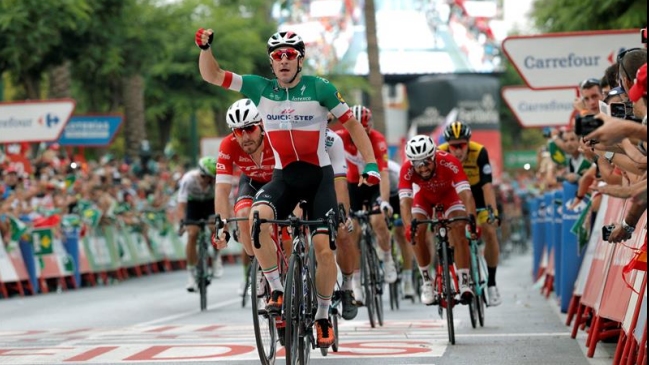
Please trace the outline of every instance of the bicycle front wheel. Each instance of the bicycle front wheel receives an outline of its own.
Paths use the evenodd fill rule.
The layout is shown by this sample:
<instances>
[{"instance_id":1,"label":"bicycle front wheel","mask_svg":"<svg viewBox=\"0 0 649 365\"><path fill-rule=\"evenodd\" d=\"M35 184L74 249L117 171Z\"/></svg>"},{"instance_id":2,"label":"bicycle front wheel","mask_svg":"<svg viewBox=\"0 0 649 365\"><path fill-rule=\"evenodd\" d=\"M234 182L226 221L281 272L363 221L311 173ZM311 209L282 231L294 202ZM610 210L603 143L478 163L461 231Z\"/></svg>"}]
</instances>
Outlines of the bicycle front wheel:
<instances>
[{"instance_id":1,"label":"bicycle front wheel","mask_svg":"<svg viewBox=\"0 0 649 365\"><path fill-rule=\"evenodd\" d=\"M265 279L262 284L266 286L264 296L257 298L256 296L251 298L252 313L256 344L260 360L262 365L274 365L276 356L277 332L275 319L266 310L265 305L268 301L270 297L270 289ZM257 287L259 284L256 279L257 273L260 269L256 257L251 263L248 271L249 275L247 280L251 283L251 293L257 293Z\"/></svg>"},{"instance_id":2,"label":"bicycle front wheel","mask_svg":"<svg viewBox=\"0 0 649 365\"><path fill-rule=\"evenodd\" d=\"M200 310L204 312L207 308L207 274L208 276L207 267L207 249L205 246L204 237L200 237L199 241L198 260L196 269L197 281L200 297Z\"/></svg>"},{"instance_id":3,"label":"bicycle front wheel","mask_svg":"<svg viewBox=\"0 0 649 365\"><path fill-rule=\"evenodd\" d=\"M375 324L374 292L374 287L372 279L372 257L371 259L372 251L368 248L369 243L362 239L361 244L361 282L364 292L364 296L363 301L365 306L366 306L371 327L375 329L376 323Z\"/></svg>"},{"instance_id":4,"label":"bicycle front wheel","mask_svg":"<svg viewBox=\"0 0 649 365\"><path fill-rule=\"evenodd\" d=\"M449 342L453 345L455 344L455 340L454 323L453 315L454 297L453 292L452 279L450 273L449 257L448 252L448 248L447 243L444 242L441 249L442 253L443 278L444 284L444 292L446 307L447 326Z\"/></svg>"},{"instance_id":5,"label":"bicycle front wheel","mask_svg":"<svg viewBox=\"0 0 649 365\"><path fill-rule=\"evenodd\" d=\"M302 263L297 254L293 254L290 258L289 267L286 279L286 283L284 295L285 331L285 337L286 363L290 365L295 365L300 363L300 328L302 317L301 311L303 294L302 281Z\"/></svg>"}]
</instances>

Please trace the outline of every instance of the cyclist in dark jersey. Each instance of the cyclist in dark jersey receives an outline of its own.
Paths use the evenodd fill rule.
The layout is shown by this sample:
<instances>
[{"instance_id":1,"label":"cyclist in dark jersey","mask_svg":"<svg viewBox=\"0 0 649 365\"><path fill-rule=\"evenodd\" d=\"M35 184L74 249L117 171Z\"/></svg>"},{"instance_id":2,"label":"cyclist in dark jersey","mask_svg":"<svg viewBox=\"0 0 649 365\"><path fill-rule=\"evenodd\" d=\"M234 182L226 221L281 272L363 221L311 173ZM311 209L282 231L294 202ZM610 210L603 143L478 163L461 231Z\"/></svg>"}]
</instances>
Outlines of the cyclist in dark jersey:
<instances>
[{"instance_id":1,"label":"cyclist in dark jersey","mask_svg":"<svg viewBox=\"0 0 649 365\"><path fill-rule=\"evenodd\" d=\"M470 140L472 133L470 127L466 124L458 121L452 123L444 130L444 137L447 142L439 146L440 150L449 152L462 162L462 166L468 178L477 209L483 209L490 205L494 210L495 222L488 222L488 212L483 210L478 214L477 221L481 229L483 239L485 243L485 257L488 269L488 290L489 306L496 306L501 304L501 298L496 283L496 271L499 260L499 246L496 225L500 223L500 219L496 201L496 195L492 183L492 169L487 151L483 145Z\"/></svg>"}]
</instances>

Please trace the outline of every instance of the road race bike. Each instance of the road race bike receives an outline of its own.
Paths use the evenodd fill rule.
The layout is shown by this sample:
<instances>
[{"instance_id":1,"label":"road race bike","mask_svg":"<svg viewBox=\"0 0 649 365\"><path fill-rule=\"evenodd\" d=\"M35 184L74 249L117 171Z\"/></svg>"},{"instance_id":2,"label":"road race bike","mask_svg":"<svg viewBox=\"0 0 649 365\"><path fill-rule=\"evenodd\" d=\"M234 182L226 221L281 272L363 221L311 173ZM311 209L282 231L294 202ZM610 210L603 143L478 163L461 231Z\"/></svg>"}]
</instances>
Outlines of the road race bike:
<instances>
[{"instance_id":1,"label":"road race bike","mask_svg":"<svg viewBox=\"0 0 649 365\"><path fill-rule=\"evenodd\" d=\"M195 281L198 287L198 291L200 295L200 310L204 312L207 308L207 286L210 284L212 276L211 269L208 261L209 257L208 249L210 244L209 242L210 238L207 232L207 227L214 225L215 219L215 215L210 215L207 219L191 220L185 219L181 221L181 227L190 225L199 227L199 232L197 240L198 249L197 252L197 261L195 273Z\"/></svg>"},{"instance_id":2,"label":"road race bike","mask_svg":"<svg viewBox=\"0 0 649 365\"><path fill-rule=\"evenodd\" d=\"M367 307L371 327L375 329L377 322L379 326L383 326L383 308L382 299L384 284L384 273L379 261L376 249L375 239L370 222L370 216L384 213L377 209L370 211L364 209L357 211L350 211L350 216L358 221L361 231L361 236L359 244L361 255L361 282L364 292L363 304ZM364 207L368 206L366 201Z\"/></svg>"},{"instance_id":3,"label":"road race bike","mask_svg":"<svg viewBox=\"0 0 649 365\"><path fill-rule=\"evenodd\" d=\"M444 212L445 210L443 205L436 205L434 209L436 218L431 220L420 220L414 219L411 224L411 237L415 238L417 225L426 224L434 232L435 236L437 256L436 274L436 282L433 284L439 297L435 300L438 304L438 312L441 318L446 311L448 338L451 344L455 345L455 334L453 314L453 308L459 301L457 300L458 290L458 279L455 271L455 267L453 257L453 250L449 245L448 236L451 224L455 222L462 221L476 225L468 216L462 216L451 218L444 218Z\"/></svg>"},{"instance_id":4,"label":"road race bike","mask_svg":"<svg viewBox=\"0 0 649 365\"><path fill-rule=\"evenodd\" d=\"M479 324L482 328L484 325L485 313L485 309L488 305L488 292L487 288L488 274L486 261L483 254L484 250L483 241L479 238L476 240L472 240L468 237L469 241L470 256L470 286L474 294L473 298L469 304L469 309L471 324L474 329ZM482 210L487 210L489 214L488 223L492 222L496 219L490 205L486 208L477 209L478 215Z\"/></svg>"},{"instance_id":5,"label":"road race bike","mask_svg":"<svg viewBox=\"0 0 649 365\"><path fill-rule=\"evenodd\" d=\"M305 200L299 203L303 213L302 219L292 215L288 219L280 220L261 219L257 211L253 212L253 225L252 230L253 242L256 248L260 248L259 235L262 224L267 223L289 227L292 240L292 250L289 260L284 285L284 296L282 312L282 319L284 323L284 344L286 352L286 363L291 365L300 364L308 364L311 350L317 347L313 334L314 318L317 308L317 302L315 282L315 272L310 271L314 268L311 262L315 257L309 254L309 246L307 227L325 224L329 227L329 243L332 250L336 248L335 244L337 221L333 210L327 213L326 219L307 220L305 214Z\"/></svg>"}]
</instances>

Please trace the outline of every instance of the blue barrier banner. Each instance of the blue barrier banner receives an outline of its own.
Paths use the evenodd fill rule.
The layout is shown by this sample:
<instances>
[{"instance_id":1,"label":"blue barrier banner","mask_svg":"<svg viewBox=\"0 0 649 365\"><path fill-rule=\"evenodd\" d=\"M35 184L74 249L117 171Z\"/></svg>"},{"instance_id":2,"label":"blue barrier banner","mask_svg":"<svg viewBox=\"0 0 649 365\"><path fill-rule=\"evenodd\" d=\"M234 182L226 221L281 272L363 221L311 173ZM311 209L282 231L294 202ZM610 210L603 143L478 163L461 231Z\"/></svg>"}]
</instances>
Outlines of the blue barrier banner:
<instances>
[{"instance_id":1,"label":"blue barrier banner","mask_svg":"<svg viewBox=\"0 0 649 365\"><path fill-rule=\"evenodd\" d=\"M562 224L562 215L563 189L554 190L553 203L553 218L552 231L551 231L554 248L554 263L555 267L554 286L555 293L559 296L561 292L562 280L561 282L562 273L560 264L561 260L562 250L561 230Z\"/></svg>"},{"instance_id":2,"label":"blue barrier banner","mask_svg":"<svg viewBox=\"0 0 649 365\"><path fill-rule=\"evenodd\" d=\"M545 244L548 255L552 252L553 248L553 238L552 231L553 227L554 207L554 192L546 192L544 195L545 217L544 222L544 228L545 232L544 237Z\"/></svg>"},{"instance_id":3,"label":"blue barrier banner","mask_svg":"<svg viewBox=\"0 0 649 365\"><path fill-rule=\"evenodd\" d=\"M63 146L109 146L123 121L123 117L119 115L105 115L103 116L75 116L71 117L59 139L58 143Z\"/></svg>"},{"instance_id":4,"label":"blue barrier banner","mask_svg":"<svg viewBox=\"0 0 649 365\"><path fill-rule=\"evenodd\" d=\"M533 261L532 276L534 281L536 281L539 271L543 252L543 229L540 222L543 219L541 210L542 204L541 198L536 197L531 199L530 200L531 226L531 230L533 253Z\"/></svg>"},{"instance_id":5,"label":"blue barrier banner","mask_svg":"<svg viewBox=\"0 0 649 365\"><path fill-rule=\"evenodd\" d=\"M74 265L73 269L73 273L75 280L75 287L80 289L81 285L81 278L80 269L79 252L80 228L75 226L63 226L63 243L66 250L68 254L71 258Z\"/></svg>"},{"instance_id":6,"label":"blue barrier banner","mask_svg":"<svg viewBox=\"0 0 649 365\"><path fill-rule=\"evenodd\" d=\"M560 306L561 312L565 313L568 311L570 302L574 289L574 285L578 275L583 256L579 255L578 244L578 237L570 231L581 214L583 210L588 204L579 204L574 210L569 208L573 205L575 195L577 191L577 186L564 181L563 186L562 224L561 229L561 259L560 263L561 271L561 292L559 293L560 299Z\"/></svg>"},{"instance_id":7,"label":"blue barrier banner","mask_svg":"<svg viewBox=\"0 0 649 365\"><path fill-rule=\"evenodd\" d=\"M40 292L40 287L38 278L37 263L34 253L34 248L31 241L20 239L19 244L20 249L23 260L33 289L35 294L36 293Z\"/></svg>"}]
</instances>

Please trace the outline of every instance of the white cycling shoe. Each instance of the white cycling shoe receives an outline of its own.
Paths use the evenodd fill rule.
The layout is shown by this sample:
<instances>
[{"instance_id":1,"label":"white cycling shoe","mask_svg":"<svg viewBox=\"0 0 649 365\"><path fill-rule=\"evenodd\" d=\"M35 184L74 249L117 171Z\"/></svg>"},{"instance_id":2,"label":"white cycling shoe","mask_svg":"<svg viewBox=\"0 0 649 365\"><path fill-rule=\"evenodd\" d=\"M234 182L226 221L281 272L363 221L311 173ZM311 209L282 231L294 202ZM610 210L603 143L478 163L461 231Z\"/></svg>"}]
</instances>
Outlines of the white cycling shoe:
<instances>
[{"instance_id":1,"label":"white cycling shoe","mask_svg":"<svg viewBox=\"0 0 649 365\"><path fill-rule=\"evenodd\" d=\"M410 278L406 278L405 282L404 280L403 292L404 298L414 298L415 296L415 292L411 281Z\"/></svg>"},{"instance_id":2,"label":"white cycling shoe","mask_svg":"<svg viewBox=\"0 0 649 365\"><path fill-rule=\"evenodd\" d=\"M190 272L189 271L188 283L187 281L186 287L185 287L188 292L196 292L197 290L197 284L194 275L194 273Z\"/></svg>"},{"instance_id":3,"label":"white cycling shoe","mask_svg":"<svg viewBox=\"0 0 649 365\"><path fill-rule=\"evenodd\" d=\"M421 294L420 298L422 303L426 305L433 305L437 304L436 298L437 296L435 292L434 287L432 282L428 281L429 282L424 282L421 287Z\"/></svg>"},{"instance_id":4,"label":"white cycling shoe","mask_svg":"<svg viewBox=\"0 0 649 365\"><path fill-rule=\"evenodd\" d=\"M488 302L489 300L488 306L494 306L494 307L499 305L502 303L502 299L499 292L498 288L496 286L492 286L487 288L488 292Z\"/></svg>"},{"instance_id":5,"label":"white cycling shoe","mask_svg":"<svg viewBox=\"0 0 649 365\"><path fill-rule=\"evenodd\" d=\"M386 283L391 284L396 282L398 276L394 261L388 261L390 262L385 262L383 263L384 275L384 279Z\"/></svg>"}]
</instances>

